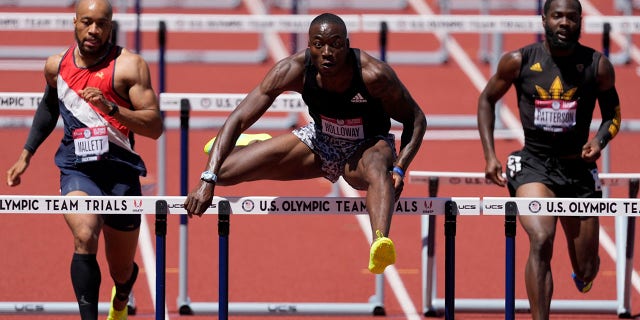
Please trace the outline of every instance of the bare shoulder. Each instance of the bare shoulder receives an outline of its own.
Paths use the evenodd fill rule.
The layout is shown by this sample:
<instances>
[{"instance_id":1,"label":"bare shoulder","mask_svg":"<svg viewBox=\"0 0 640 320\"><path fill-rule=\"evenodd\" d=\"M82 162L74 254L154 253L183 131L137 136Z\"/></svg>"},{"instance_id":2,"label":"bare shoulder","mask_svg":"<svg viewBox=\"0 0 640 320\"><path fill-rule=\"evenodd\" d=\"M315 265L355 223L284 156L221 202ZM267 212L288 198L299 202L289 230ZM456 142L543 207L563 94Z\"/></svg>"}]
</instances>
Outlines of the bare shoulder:
<instances>
[{"instance_id":1,"label":"bare shoulder","mask_svg":"<svg viewBox=\"0 0 640 320\"><path fill-rule=\"evenodd\" d=\"M599 86L600 90L606 90L610 88L615 86L615 70L613 65L606 55L601 55L601 56L598 62L597 75L597 79Z\"/></svg>"},{"instance_id":2,"label":"bare shoulder","mask_svg":"<svg viewBox=\"0 0 640 320\"><path fill-rule=\"evenodd\" d=\"M394 70L385 62L380 60L361 50L360 53L361 65L362 69L361 71L364 83L374 92L380 92L380 89L390 88L398 84L399 80Z\"/></svg>"},{"instance_id":3,"label":"bare shoulder","mask_svg":"<svg viewBox=\"0 0 640 320\"><path fill-rule=\"evenodd\" d=\"M115 76L116 88L123 84L127 86L140 85L150 85L150 71L147 63L141 56L126 49L122 48L120 55L116 58L117 60L115 67Z\"/></svg>"},{"instance_id":4,"label":"bare shoulder","mask_svg":"<svg viewBox=\"0 0 640 320\"><path fill-rule=\"evenodd\" d=\"M497 67L496 75L506 79L514 79L519 76L520 70L522 63L522 54L520 50L514 50L506 53L501 57Z\"/></svg>"},{"instance_id":5,"label":"bare shoulder","mask_svg":"<svg viewBox=\"0 0 640 320\"><path fill-rule=\"evenodd\" d=\"M520 50L515 50L507 52L501 57L499 64L504 66L513 67L517 66L518 67L521 65L522 61L522 54Z\"/></svg>"},{"instance_id":6,"label":"bare shoulder","mask_svg":"<svg viewBox=\"0 0 640 320\"><path fill-rule=\"evenodd\" d=\"M278 61L275 65L273 70L292 72L297 73L297 72L302 73L304 69L305 59L305 51L300 51Z\"/></svg>"},{"instance_id":7,"label":"bare shoulder","mask_svg":"<svg viewBox=\"0 0 640 320\"><path fill-rule=\"evenodd\" d=\"M274 94L278 94L285 91L296 91L300 92L302 90L305 65L305 51L301 51L280 60L275 64L267 74L264 79L261 86L265 93Z\"/></svg>"},{"instance_id":8,"label":"bare shoulder","mask_svg":"<svg viewBox=\"0 0 640 320\"><path fill-rule=\"evenodd\" d=\"M117 58L117 62L116 66L120 65L122 67L126 67L127 69L132 68L148 68L146 61L139 55L130 51L123 47L120 54Z\"/></svg>"},{"instance_id":9,"label":"bare shoulder","mask_svg":"<svg viewBox=\"0 0 640 320\"><path fill-rule=\"evenodd\" d=\"M58 74L60 63L63 57L64 52L62 52L57 54L49 56L45 62L44 71L44 75L47 82L51 87L56 87L57 76Z\"/></svg>"}]
</instances>

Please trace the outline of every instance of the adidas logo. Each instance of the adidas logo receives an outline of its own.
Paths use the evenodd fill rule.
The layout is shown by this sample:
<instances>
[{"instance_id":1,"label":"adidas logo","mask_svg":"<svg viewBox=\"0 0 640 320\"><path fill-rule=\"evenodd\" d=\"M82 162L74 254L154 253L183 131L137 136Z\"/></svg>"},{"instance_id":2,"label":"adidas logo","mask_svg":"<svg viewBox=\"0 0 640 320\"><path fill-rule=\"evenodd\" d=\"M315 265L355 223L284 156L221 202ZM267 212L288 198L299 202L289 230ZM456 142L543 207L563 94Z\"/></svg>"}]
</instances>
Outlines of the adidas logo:
<instances>
[{"instance_id":1,"label":"adidas logo","mask_svg":"<svg viewBox=\"0 0 640 320\"><path fill-rule=\"evenodd\" d=\"M540 63L536 63L530 67L530 69L531 71L542 72L542 69Z\"/></svg>"},{"instance_id":2,"label":"adidas logo","mask_svg":"<svg viewBox=\"0 0 640 320\"><path fill-rule=\"evenodd\" d=\"M369 102L359 93L357 93L351 100L352 103L364 103Z\"/></svg>"}]
</instances>

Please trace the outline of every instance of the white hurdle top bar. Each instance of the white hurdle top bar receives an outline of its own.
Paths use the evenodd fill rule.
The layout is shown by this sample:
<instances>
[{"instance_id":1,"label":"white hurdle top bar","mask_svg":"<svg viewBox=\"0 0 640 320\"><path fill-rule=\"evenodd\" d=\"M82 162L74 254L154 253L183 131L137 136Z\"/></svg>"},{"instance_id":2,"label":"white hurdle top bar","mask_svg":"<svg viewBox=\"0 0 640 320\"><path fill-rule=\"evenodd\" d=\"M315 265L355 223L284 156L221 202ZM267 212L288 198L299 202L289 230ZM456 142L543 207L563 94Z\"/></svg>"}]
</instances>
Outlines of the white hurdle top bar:
<instances>
[{"instance_id":1,"label":"white hurdle top bar","mask_svg":"<svg viewBox=\"0 0 640 320\"><path fill-rule=\"evenodd\" d=\"M28 195L0 195L0 214L14 214L19 213L42 214L156 214L156 202L162 200L167 201L167 214L186 214L183 203L187 197L179 196L125 196L121 197L93 196L50 196ZM214 197L212 204L204 214L218 214L217 204L221 201L226 200L230 202L232 214L284 214L288 215L309 214L330 214L345 215L368 214L365 204L365 198L353 197L290 197L258 196L254 197ZM444 215L447 202L452 201L457 204L456 215L480 215L480 199L476 197L453 197L451 198L402 198L395 204L394 213L402 215Z\"/></svg>"},{"instance_id":2,"label":"white hurdle top bar","mask_svg":"<svg viewBox=\"0 0 640 320\"><path fill-rule=\"evenodd\" d=\"M482 215L505 215L506 202L512 202L516 204L518 209L518 215L578 216L640 216L640 199L634 198L602 198L598 199L576 198L532 198L510 197L482 197ZM443 182L453 185L491 185L492 181L487 180L483 172L442 172L420 171L409 171L409 183L427 184L434 177ZM634 179L640 179L640 173L600 173L599 176L603 186L624 186Z\"/></svg>"},{"instance_id":3,"label":"white hurdle top bar","mask_svg":"<svg viewBox=\"0 0 640 320\"><path fill-rule=\"evenodd\" d=\"M607 198L609 199L546 198L475 197L433 197L429 198L402 198L395 204L394 215L445 215L447 202L454 202L457 207L454 213L458 215L504 215L507 202L514 202L517 206L519 215L588 216L640 216L640 199ZM163 199L167 204L167 214L186 214L183 204L186 198L181 196L162 197L158 196L126 196L122 197L11 195L0 195L0 214L155 214L157 202ZM367 214L365 198L355 197L290 197L257 196L253 197L214 197L212 204L204 214L218 214L218 202L226 200L230 202L231 214L254 215L276 214L281 215L350 215Z\"/></svg>"},{"instance_id":4,"label":"white hurdle top bar","mask_svg":"<svg viewBox=\"0 0 640 320\"><path fill-rule=\"evenodd\" d=\"M542 32L542 24L540 15L428 15L388 14L384 15L368 14L359 15L342 15L349 32L379 32L381 23L386 22L390 32L407 32L424 33L435 32L458 33L531 33ZM307 32L309 24L315 15L237 15L215 14L156 14L144 13L139 16L132 13L115 13L113 18L119 23L119 28L124 31L135 31L140 21L140 31L158 31L160 21L164 21L168 31L185 32L244 33L254 32L259 33L267 31L276 32ZM3 12L0 22L0 31L67 31L73 29L73 13L19 12ZM585 33L602 33L604 23L610 23L611 31L632 34L640 33L640 18L636 16L585 16L583 21Z\"/></svg>"},{"instance_id":5,"label":"white hurdle top bar","mask_svg":"<svg viewBox=\"0 0 640 320\"><path fill-rule=\"evenodd\" d=\"M180 110L181 99L188 99L190 104L191 110L198 111L231 111L236 108L239 103L246 97L246 94L228 94L222 93L218 94L208 93L161 93L159 102L161 110L166 111L176 111ZM285 112L302 112L307 111L307 107L299 93L286 93L278 96L270 107L268 111Z\"/></svg>"},{"instance_id":6,"label":"white hurdle top bar","mask_svg":"<svg viewBox=\"0 0 640 320\"><path fill-rule=\"evenodd\" d=\"M492 185L491 181L485 178L485 174L481 172L445 172L423 171L409 171L409 182L417 184L427 184L432 177L438 178L439 182L454 185ZM640 173L598 173L599 177L603 186L625 186L631 179L640 179Z\"/></svg>"},{"instance_id":7,"label":"white hurdle top bar","mask_svg":"<svg viewBox=\"0 0 640 320\"><path fill-rule=\"evenodd\" d=\"M484 197L482 201L482 207L483 215L504 215L506 202L514 202L517 206L517 215L524 215L553 216L640 216L640 199L634 198L627 199L617 198L596 199L586 198L527 198L519 197L515 198L495 197Z\"/></svg>"},{"instance_id":8,"label":"white hurdle top bar","mask_svg":"<svg viewBox=\"0 0 640 320\"><path fill-rule=\"evenodd\" d=\"M181 106L181 99L188 99L190 104L190 109L194 111L232 111L247 94L239 93L161 93L159 99L160 109L163 111L179 111ZM0 110L35 110L42 98L42 92L0 92ZM269 111L284 112L303 112L307 111L307 107L299 93L285 93L276 98Z\"/></svg>"}]
</instances>

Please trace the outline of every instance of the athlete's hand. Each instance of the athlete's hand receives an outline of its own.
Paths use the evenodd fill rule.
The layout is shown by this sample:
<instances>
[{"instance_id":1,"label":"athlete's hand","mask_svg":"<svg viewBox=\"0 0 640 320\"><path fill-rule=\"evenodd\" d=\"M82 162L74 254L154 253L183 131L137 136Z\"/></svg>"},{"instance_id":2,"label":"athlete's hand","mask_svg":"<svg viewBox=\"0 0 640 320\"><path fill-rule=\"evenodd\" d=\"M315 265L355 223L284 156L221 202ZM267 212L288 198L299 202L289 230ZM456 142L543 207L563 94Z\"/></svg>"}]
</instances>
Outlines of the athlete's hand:
<instances>
[{"instance_id":1,"label":"athlete's hand","mask_svg":"<svg viewBox=\"0 0 640 320\"><path fill-rule=\"evenodd\" d=\"M403 177L396 173L392 173L392 178L394 183L395 197L395 198L396 203L399 199L403 190L404 184Z\"/></svg>"},{"instance_id":2,"label":"athlete's hand","mask_svg":"<svg viewBox=\"0 0 640 320\"><path fill-rule=\"evenodd\" d=\"M7 185L12 187L17 186L21 183L21 176L24 172L28 166L28 164L22 161L17 161L7 172Z\"/></svg>"},{"instance_id":3,"label":"athlete's hand","mask_svg":"<svg viewBox=\"0 0 640 320\"><path fill-rule=\"evenodd\" d=\"M29 151L23 149L23 151L19 158L16 162L7 172L7 185L12 187L17 186L21 183L21 175L25 172L29 165L30 160L32 155Z\"/></svg>"},{"instance_id":4,"label":"athlete's hand","mask_svg":"<svg viewBox=\"0 0 640 320\"><path fill-rule=\"evenodd\" d=\"M108 103L107 99L104 96L100 89L93 87L87 87L78 92L83 99L90 103L104 113L108 113L111 109L111 107Z\"/></svg>"},{"instance_id":5,"label":"athlete's hand","mask_svg":"<svg viewBox=\"0 0 640 320\"><path fill-rule=\"evenodd\" d=\"M594 138L587 142L582 148L581 156L585 161L590 162L594 162L598 160L601 155L601 149L602 151L600 144L598 140Z\"/></svg>"},{"instance_id":6,"label":"athlete's hand","mask_svg":"<svg viewBox=\"0 0 640 320\"><path fill-rule=\"evenodd\" d=\"M500 162L495 158L494 158L487 161L485 169L485 177L497 185L502 187L506 186L506 180L502 174L502 166Z\"/></svg>"},{"instance_id":7,"label":"athlete's hand","mask_svg":"<svg viewBox=\"0 0 640 320\"><path fill-rule=\"evenodd\" d=\"M209 183L204 181L200 181L198 186L194 190L188 194L186 201L185 199L184 207L190 219L193 215L200 216L209 208L212 202L215 184Z\"/></svg>"}]
</instances>

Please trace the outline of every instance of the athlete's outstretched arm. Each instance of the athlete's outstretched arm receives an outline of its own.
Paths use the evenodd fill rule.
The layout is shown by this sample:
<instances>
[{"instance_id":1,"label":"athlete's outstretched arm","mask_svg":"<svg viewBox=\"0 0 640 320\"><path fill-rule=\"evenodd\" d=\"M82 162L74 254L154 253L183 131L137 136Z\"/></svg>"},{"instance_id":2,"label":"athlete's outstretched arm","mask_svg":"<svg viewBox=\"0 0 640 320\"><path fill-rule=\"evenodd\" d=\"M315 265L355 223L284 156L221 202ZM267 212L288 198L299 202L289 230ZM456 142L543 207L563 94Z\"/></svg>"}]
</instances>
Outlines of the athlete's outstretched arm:
<instances>
[{"instance_id":1,"label":"athlete's outstretched arm","mask_svg":"<svg viewBox=\"0 0 640 320\"><path fill-rule=\"evenodd\" d=\"M288 91L294 91L301 92L304 72L304 52L300 52L278 62L266 75L260 84L249 93L239 104L229 116L219 131L213 144L204 171L209 171L217 175L223 163L235 146L235 142L243 131L247 129L253 124L266 112L278 95ZM200 180L197 186L187 197L185 204L185 209L190 218L194 214L199 216L210 206L214 193L215 183Z\"/></svg>"}]
</instances>

